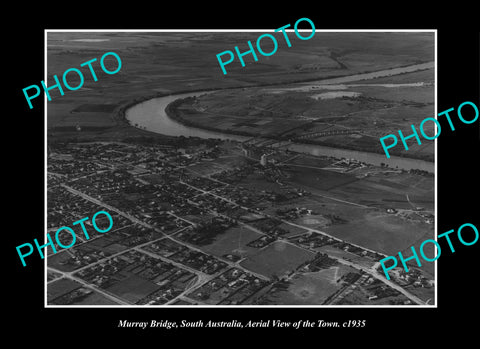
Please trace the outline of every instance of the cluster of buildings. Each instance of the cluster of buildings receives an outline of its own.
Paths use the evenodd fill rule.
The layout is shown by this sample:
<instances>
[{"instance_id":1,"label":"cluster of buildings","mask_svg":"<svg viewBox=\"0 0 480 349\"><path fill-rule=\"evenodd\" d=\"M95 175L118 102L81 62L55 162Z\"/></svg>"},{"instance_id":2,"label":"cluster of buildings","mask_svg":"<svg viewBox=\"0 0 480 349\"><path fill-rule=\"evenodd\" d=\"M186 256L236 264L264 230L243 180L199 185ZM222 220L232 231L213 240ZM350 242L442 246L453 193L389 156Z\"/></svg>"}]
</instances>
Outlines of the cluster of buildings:
<instances>
[{"instance_id":1,"label":"cluster of buildings","mask_svg":"<svg viewBox=\"0 0 480 349\"><path fill-rule=\"evenodd\" d=\"M399 267L389 271L396 283L404 287L411 286L415 288L430 288L434 286L434 281L425 277L418 268L414 267L409 267L409 271L407 273L403 268ZM382 271L380 266L380 272Z\"/></svg>"},{"instance_id":2,"label":"cluster of buildings","mask_svg":"<svg viewBox=\"0 0 480 349\"><path fill-rule=\"evenodd\" d=\"M122 295L127 292L132 295L123 297L133 304L163 304L173 299L185 290L196 277L194 273L157 258L152 257L148 255L135 250L131 250L78 271L74 275L98 287L114 294ZM127 289L131 283L134 288L135 289Z\"/></svg>"},{"instance_id":3,"label":"cluster of buildings","mask_svg":"<svg viewBox=\"0 0 480 349\"><path fill-rule=\"evenodd\" d=\"M306 247L311 249L321 247L325 245L331 245L339 241L330 237L312 232L308 232L303 234L291 237L291 241L294 241L302 246Z\"/></svg>"},{"instance_id":4,"label":"cluster of buildings","mask_svg":"<svg viewBox=\"0 0 480 349\"><path fill-rule=\"evenodd\" d=\"M310 209L308 209L303 207L301 208L297 207L294 207L290 208L286 208L276 209L275 214L283 219L290 220L295 220L295 219L309 215L314 215L318 214Z\"/></svg>"},{"instance_id":5,"label":"cluster of buildings","mask_svg":"<svg viewBox=\"0 0 480 349\"><path fill-rule=\"evenodd\" d=\"M318 271L322 269L327 269L338 264L337 260L330 258L327 254L323 253L317 253L312 261L306 262L305 261L304 265L300 266L301 270L308 272L313 272Z\"/></svg>"},{"instance_id":6,"label":"cluster of buildings","mask_svg":"<svg viewBox=\"0 0 480 349\"><path fill-rule=\"evenodd\" d=\"M252 274L237 268L233 268L224 272L187 295L189 297L205 304L239 304L244 303L247 299L251 298L259 291L271 283Z\"/></svg>"},{"instance_id":7,"label":"cluster of buildings","mask_svg":"<svg viewBox=\"0 0 480 349\"><path fill-rule=\"evenodd\" d=\"M106 234L91 234L91 239L61 253L49 256L48 266L55 270L66 272L131 304L231 304L254 303L276 280L245 270L237 262L241 258L233 253L218 257L202 251L201 247L214 241L216 236L238 224L248 224L264 234L248 242L247 246L261 249L279 239L285 239L301 247L312 249L327 245L374 260L383 257L370 251L322 234L302 231L294 236L282 220L291 220L315 213L305 208L299 207L283 209L271 215L261 214L263 210L277 203L308 195L303 189L282 185L281 178L285 177L278 168L269 164L277 160L273 154L262 154L259 162L236 167L207 176L196 175L187 170L188 166L214 158L220 154L217 147L176 148L167 146L135 145L116 143L89 143L51 146L49 150L48 171L48 229L52 230L62 226L67 226L79 219L98 211L101 207L96 201L113 208L113 229ZM251 174L257 174L270 181L280 184L281 191L258 190L237 183ZM302 267L304 271L315 271L335 265L337 261L320 252ZM80 290L52 301L57 304L70 304L85 298L89 293ZM58 275L49 274L49 282L56 280ZM344 166L358 166L352 162L346 162ZM67 236L61 237L62 241L68 242ZM356 282L347 277L344 282Z\"/></svg>"}]
</instances>

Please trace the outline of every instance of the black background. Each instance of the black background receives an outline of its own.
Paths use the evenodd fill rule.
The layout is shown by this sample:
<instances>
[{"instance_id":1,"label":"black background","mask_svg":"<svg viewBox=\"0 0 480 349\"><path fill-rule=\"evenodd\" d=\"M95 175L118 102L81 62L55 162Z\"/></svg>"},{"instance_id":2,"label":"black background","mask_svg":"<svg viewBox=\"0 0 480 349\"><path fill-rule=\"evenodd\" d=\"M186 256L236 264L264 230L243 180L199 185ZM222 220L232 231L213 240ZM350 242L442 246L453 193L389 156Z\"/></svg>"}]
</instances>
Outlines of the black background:
<instances>
[{"instance_id":1,"label":"black background","mask_svg":"<svg viewBox=\"0 0 480 349\"><path fill-rule=\"evenodd\" d=\"M265 5L243 3L197 4L195 8L187 3L180 4L181 10L162 4L113 3L105 10L78 3L78 7L53 12L41 6L18 10L19 20L4 29L3 70L6 75L3 88L4 104L8 105L3 115L4 147L3 201L6 205L4 234L7 238L5 260L7 274L3 283L5 314L8 334L25 333L16 340L25 344L44 339L46 344L93 343L100 340L112 344L119 338L127 337L139 342L154 340L157 346L167 345L161 339L174 336L180 341L194 340L197 345L228 345L232 342L256 343L252 336L283 338L315 338L314 346L323 346L327 338L339 345L352 338L357 344L388 345L397 342L409 345L423 338L430 343L436 339L451 337L471 338L473 343L478 320L477 279L479 262L475 259L479 243L469 247L462 246L454 237L455 254L451 254L446 244L441 241L442 255L438 262L438 309L394 308L240 308L214 309L197 308L101 309L90 308L66 309L44 309L44 275L43 260L31 258L26 268L21 265L15 247L41 236L44 225L44 127L43 102L38 101L31 111L27 106L21 89L44 79L44 29L245 29L278 28L303 17L310 18L318 29L437 29L438 113L468 100L479 106L479 42L478 13L473 4L464 6L457 2L444 9L436 6L426 10L418 10L418 3L385 3L380 7L365 3L353 7L345 2L330 6L320 2L310 5L291 2ZM438 235L468 222L480 227L477 211L479 121L469 125L461 124L453 111L452 117L456 130L451 133L445 122L441 121L444 131L438 139ZM164 330L160 328L134 329L116 327L120 319L129 321L172 320L261 320L272 319L294 321L302 319L332 321L367 320L365 328L333 329L189 329ZM218 331L230 335L226 341L218 341ZM386 335L390 341L377 340Z\"/></svg>"}]
</instances>

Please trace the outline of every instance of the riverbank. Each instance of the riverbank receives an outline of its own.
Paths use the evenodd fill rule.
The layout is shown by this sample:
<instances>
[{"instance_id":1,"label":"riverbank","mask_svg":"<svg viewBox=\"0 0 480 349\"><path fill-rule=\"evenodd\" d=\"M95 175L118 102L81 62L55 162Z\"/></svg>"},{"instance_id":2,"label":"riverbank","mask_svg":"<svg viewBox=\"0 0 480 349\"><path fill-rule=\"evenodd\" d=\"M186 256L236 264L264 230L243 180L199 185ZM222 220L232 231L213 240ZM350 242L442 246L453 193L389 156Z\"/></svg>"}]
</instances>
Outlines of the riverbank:
<instances>
[{"instance_id":1,"label":"riverbank","mask_svg":"<svg viewBox=\"0 0 480 349\"><path fill-rule=\"evenodd\" d=\"M353 75L338 74L327 76L321 78L315 77L307 79L303 79L266 83L261 83L253 85L230 87L225 87L221 90L232 90L257 87L270 87L280 85L287 85L303 83L309 83L320 82L323 84L334 84L380 78L387 76L408 74L412 72L431 69L435 67L435 62L420 62L413 65L403 65L392 68L375 71L370 71L358 72ZM204 93L218 91L219 87L204 88L198 89L180 90L172 94L167 94L159 92L132 100L118 107L113 114L114 119L121 124L130 125L124 113L131 107L135 105L151 99L171 96L172 95L180 96L186 94L200 95Z\"/></svg>"},{"instance_id":2,"label":"riverbank","mask_svg":"<svg viewBox=\"0 0 480 349\"><path fill-rule=\"evenodd\" d=\"M125 116L131 125L153 132L178 137L182 136L186 137L213 138L225 140L231 140L243 142L251 138L249 136L230 134L186 126L178 122L169 116L166 111L168 105L176 100L199 95L202 93L186 93L188 94L171 95L150 99L135 105L126 110ZM340 158L350 158L377 166L382 166L382 164L387 164L392 168L397 168L407 170L420 170L434 173L435 168L434 163L410 158L392 157L387 160L384 154L371 153L309 144L291 143L281 148L317 156L324 155Z\"/></svg>"},{"instance_id":3,"label":"riverbank","mask_svg":"<svg viewBox=\"0 0 480 349\"><path fill-rule=\"evenodd\" d=\"M178 106L190 98L198 97L204 94L220 90L211 88L200 90L194 90L165 95L158 94L137 100L119 108L119 117L130 125L148 131L173 136L208 138L213 138L243 142L259 135L247 132L230 129L226 131L211 125L202 125L183 119L177 109ZM405 154L395 154L388 160L383 152L376 153L346 146L335 148L317 141L314 143L308 140L301 143L282 144L282 149L288 149L294 151L316 155L326 155L341 158L351 158L378 166L388 165L389 167L410 170L420 170L435 173L435 162L418 159L403 156ZM400 68L396 68L341 77L341 82L349 82L374 79L380 77L404 74L420 70L431 69L434 62L428 62ZM339 83L337 76L329 79L311 79L322 84ZM237 87L232 89L243 89L248 87ZM269 137L280 141L279 137ZM268 84L268 86L279 85L278 84Z\"/></svg>"},{"instance_id":4,"label":"riverbank","mask_svg":"<svg viewBox=\"0 0 480 349\"><path fill-rule=\"evenodd\" d=\"M182 112L177 109L184 103L189 103L194 96L187 96L189 97L177 99L168 104L165 110L168 117L185 126L190 128L194 128L221 134L228 134L245 137L246 139L257 138L261 138L275 140L279 142L283 142L288 141L288 137L280 137L264 135L260 137L255 133L246 131L231 129L226 130L212 125L207 125L203 123L197 123L183 117ZM384 162L389 163L382 148L378 147L378 149L371 147L358 148L358 146L354 146L347 144L335 144L335 146L326 141L307 139L298 139L292 144L320 146L336 149L344 149L350 151L358 151L378 154L384 156ZM407 153L398 148L393 150L390 154L394 156L407 159L412 159L429 162L433 163L433 156L423 154Z\"/></svg>"}]
</instances>

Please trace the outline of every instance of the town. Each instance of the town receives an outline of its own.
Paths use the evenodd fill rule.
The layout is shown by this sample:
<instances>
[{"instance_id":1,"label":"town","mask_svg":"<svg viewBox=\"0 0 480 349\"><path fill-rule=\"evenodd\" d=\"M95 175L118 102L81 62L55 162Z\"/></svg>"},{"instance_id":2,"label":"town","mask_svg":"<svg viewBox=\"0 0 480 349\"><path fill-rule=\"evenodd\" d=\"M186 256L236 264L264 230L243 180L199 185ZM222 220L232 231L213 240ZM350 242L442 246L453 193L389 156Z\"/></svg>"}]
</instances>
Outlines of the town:
<instances>
[{"instance_id":1,"label":"town","mask_svg":"<svg viewBox=\"0 0 480 349\"><path fill-rule=\"evenodd\" d=\"M433 296L433 279L422 270L414 267L409 273L396 273L387 281L377 260L384 258L386 254L330 234L319 228L318 221L327 229L349 223L345 217L329 210L325 204L310 205L316 197L304 186L294 185L289 163L303 156L289 151L267 149L217 140L199 140L190 144L179 145L132 142L51 142L48 147L48 233L101 210L109 212L115 224L107 234L96 231L86 223L91 239L78 235L76 244L71 248L54 253L48 248L47 265L47 304L52 305L198 305L202 306L257 305L310 302L321 305L366 303L404 305L427 304ZM320 161L336 173L350 173L361 179L383 174L384 169L353 160L324 157ZM372 207L368 209L409 222L418 221L430 226L434 217L423 210L388 208ZM397 170L398 175L423 178L429 175ZM319 295L310 291L312 283L327 285ZM72 235L59 236L63 244L71 243ZM109 225L100 218L95 222L100 226Z\"/></svg>"}]
</instances>

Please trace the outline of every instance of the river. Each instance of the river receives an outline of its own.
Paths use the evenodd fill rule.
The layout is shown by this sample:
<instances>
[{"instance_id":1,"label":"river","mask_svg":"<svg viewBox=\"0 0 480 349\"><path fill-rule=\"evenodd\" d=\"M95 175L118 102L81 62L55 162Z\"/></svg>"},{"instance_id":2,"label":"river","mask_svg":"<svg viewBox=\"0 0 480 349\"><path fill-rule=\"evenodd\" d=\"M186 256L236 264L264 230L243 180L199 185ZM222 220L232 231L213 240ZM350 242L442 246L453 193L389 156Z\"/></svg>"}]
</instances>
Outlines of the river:
<instances>
[{"instance_id":1,"label":"river","mask_svg":"<svg viewBox=\"0 0 480 349\"><path fill-rule=\"evenodd\" d=\"M185 98L191 96L198 96L216 91L199 91L197 92L184 93L155 98L142 102L129 108L126 112L125 116L132 126L136 126L157 133L173 136L198 137L201 138L216 138L224 140L230 140L243 141L253 138L244 136L223 133L186 126L168 117L165 111L166 106L177 99ZM418 169L434 173L435 165L431 162L414 159L391 156L388 160L384 154L380 154L308 144L291 143L281 148L297 152L305 153L317 156L322 155L352 159L379 166L382 162L393 168L397 167L406 170L414 169ZM402 68L397 68L368 74L368 79L374 77L401 74L401 73L415 71L411 66ZM347 77L349 82L361 80L365 80L366 74L358 74ZM419 64L415 70L428 69L429 64ZM328 83L334 83L330 79Z\"/></svg>"}]
</instances>

